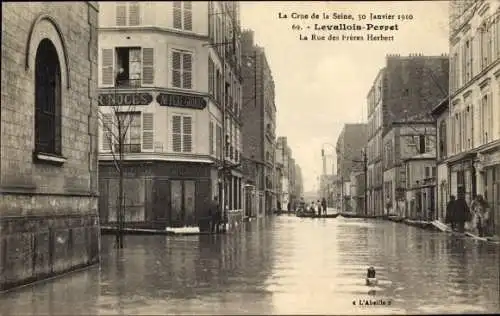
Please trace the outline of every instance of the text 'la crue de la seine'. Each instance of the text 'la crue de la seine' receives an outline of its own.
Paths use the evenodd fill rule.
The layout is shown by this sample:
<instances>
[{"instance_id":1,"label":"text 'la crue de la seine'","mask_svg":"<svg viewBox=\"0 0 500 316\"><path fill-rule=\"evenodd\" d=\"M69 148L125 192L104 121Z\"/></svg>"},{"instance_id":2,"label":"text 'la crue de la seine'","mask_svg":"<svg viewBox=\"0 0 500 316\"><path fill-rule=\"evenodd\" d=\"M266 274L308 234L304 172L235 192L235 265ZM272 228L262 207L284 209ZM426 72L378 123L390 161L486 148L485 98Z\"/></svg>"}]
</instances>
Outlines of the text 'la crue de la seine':
<instances>
[{"instance_id":1,"label":"text 'la crue de la seine'","mask_svg":"<svg viewBox=\"0 0 500 316\"><path fill-rule=\"evenodd\" d=\"M287 13L279 12L278 18L284 20L293 20L292 30L299 31L299 39L305 41L370 41L379 42L394 41L395 35L400 29L400 25L413 20L413 15L409 14L368 13L364 14L339 13L335 12L331 13L296 13L298 12ZM339 23L329 23L324 20L334 20ZM306 24L300 25L301 22Z\"/></svg>"}]
</instances>

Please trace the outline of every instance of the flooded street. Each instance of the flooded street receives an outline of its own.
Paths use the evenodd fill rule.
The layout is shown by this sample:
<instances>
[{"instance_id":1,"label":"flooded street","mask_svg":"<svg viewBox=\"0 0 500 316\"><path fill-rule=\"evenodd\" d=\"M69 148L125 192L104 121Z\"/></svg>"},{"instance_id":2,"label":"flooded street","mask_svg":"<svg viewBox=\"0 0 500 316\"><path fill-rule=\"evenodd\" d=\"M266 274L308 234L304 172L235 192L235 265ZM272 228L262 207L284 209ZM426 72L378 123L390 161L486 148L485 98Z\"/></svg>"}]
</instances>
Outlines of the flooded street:
<instances>
[{"instance_id":1,"label":"flooded street","mask_svg":"<svg viewBox=\"0 0 500 316\"><path fill-rule=\"evenodd\" d=\"M379 220L298 218L284 215L244 223L235 234L220 236L193 236L177 237L155 236L127 236L125 248L120 254L113 247L114 239L110 236L102 236L102 268L95 268L25 288L0 296L0 315L88 314L326 314L485 313L499 312L499 246L467 239L458 239L443 233L431 232L397 223ZM376 268L379 285L372 287L365 286L366 269L371 265ZM385 302L385 306L358 306L366 300Z\"/></svg>"}]
</instances>

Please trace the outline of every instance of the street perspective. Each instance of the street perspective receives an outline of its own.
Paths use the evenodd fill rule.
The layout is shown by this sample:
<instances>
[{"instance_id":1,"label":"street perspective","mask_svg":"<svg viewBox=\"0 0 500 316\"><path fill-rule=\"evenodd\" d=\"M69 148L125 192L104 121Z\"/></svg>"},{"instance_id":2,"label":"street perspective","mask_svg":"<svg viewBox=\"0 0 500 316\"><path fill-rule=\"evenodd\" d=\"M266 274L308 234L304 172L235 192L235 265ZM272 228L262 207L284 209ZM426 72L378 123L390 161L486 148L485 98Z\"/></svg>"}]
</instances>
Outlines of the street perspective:
<instances>
[{"instance_id":1,"label":"street perspective","mask_svg":"<svg viewBox=\"0 0 500 316\"><path fill-rule=\"evenodd\" d=\"M0 316L37 315L359 315L500 314L500 0L458 0L454 1L134 1L2 2L0 144Z\"/></svg>"}]
</instances>

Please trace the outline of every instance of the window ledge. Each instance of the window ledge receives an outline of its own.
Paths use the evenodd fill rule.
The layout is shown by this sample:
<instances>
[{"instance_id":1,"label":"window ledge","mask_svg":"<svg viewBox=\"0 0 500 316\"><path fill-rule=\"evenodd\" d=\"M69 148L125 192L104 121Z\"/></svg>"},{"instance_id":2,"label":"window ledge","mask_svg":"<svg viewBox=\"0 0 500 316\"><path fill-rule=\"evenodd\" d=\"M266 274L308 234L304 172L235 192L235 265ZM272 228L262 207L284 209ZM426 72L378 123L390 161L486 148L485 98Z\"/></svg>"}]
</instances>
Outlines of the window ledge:
<instances>
[{"instance_id":1,"label":"window ledge","mask_svg":"<svg viewBox=\"0 0 500 316\"><path fill-rule=\"evenodd\" d=\"M59 155L40 152L33 152L33 157L36 162L44 163L56 165L60 165L64 164L67 160L68 159L64 157Z\"/></svg>"}]
</instances>

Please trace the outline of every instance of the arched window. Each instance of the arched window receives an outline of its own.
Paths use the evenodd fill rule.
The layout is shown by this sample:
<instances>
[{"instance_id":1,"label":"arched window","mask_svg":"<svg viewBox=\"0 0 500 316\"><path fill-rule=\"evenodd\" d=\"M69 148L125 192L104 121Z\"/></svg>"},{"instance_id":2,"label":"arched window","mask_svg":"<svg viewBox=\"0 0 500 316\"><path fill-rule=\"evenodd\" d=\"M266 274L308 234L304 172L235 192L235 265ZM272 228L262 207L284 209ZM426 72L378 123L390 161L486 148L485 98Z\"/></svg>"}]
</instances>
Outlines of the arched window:
<instances>
[{"instance_id":1,"label":"arched window","mask_svg":"<svg viewBox=\"0 0 500 316\"><path fill-rule=\"evenodd\" d=\"M39 44L36 54L35 65L35 152L62 156L61 143L61 70L58 55L55 47L49 39L43 39Z\"/></svg>"}]
</instances>

